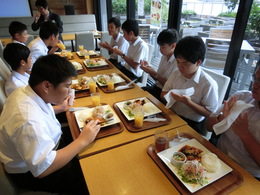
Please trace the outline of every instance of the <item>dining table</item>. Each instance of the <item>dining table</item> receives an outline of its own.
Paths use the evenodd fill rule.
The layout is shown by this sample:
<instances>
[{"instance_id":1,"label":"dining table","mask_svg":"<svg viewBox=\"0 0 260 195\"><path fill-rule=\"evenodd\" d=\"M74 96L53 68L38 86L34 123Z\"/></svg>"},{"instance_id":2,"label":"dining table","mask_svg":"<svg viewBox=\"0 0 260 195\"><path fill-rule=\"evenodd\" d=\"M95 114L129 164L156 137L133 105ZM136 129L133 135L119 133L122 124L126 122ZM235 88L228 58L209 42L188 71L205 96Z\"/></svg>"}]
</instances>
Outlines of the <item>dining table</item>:
<instances>
[{"instance_id":1,"label":"dining table","mask_svg":"<svg viewBox=\"0 0 260 195\"><path fill-rule=\"evenodd\" d=\"M112 125L109 131L105 127L101 129L99 133L102 136L96 138L93 142L78 153L78 156L83 174L86 181L90 194L155 194L192 194L185 185L169 168L158 156L154 149L154 133L158 130L165 130L168 134L169 140L175 140L175 138L184 138L189 140L193 139L197 141L211 152L217 155L231 170L212 183L193 193L194 194L257 194L260 189L259 181L257 180L234 161L223 153L194 130L183 120L172 111L165 108L164 104L135 84L130 84L132 86L124 90L114 91L107 91L98 85L97 89L101 96L101 106L109 105L119 117L120 121L118 124ZM168 122L160 125L155 123L143 129L135 129L129 125L131 123L116 105L121 102L131 100L137 98L146 98L161 110ZM80 63L83 69L78 76L72 79L79 79L85 76L94 78L98 75L111 74L115 73L124 78L126 84L131 81L125 75L106 59L100 55L90 58L91 59L102 59L107 62L107 66L102 68L88 68L86 63L89 59L85 59L77 52L73 52L73 57L69 61ZM73 139L76 139L80 133L80 129L76 119L76 112L81 110L93 108L90 94L87 93L83 96L76 97L74 104L66 114ZM120 129L118 132L112 132L116 129ZM111 133L106 134L106 131ZM174 148L175 146L169 147Z\"/></svg>"}]
</instances>

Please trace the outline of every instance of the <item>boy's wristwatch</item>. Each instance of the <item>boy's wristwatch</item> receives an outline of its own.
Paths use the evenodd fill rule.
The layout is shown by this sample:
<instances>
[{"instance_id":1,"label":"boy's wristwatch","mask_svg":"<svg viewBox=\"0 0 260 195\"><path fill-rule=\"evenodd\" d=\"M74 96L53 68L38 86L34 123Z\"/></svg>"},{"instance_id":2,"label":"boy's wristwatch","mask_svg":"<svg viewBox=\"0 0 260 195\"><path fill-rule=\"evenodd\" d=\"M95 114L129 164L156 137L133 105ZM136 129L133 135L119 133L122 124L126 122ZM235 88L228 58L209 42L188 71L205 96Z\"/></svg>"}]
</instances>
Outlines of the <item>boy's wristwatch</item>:
<instances>
[{"instance_id":1,"label":"boy's wristwatch","mask_svg":"<svg viewBox=\"0 0 260 195\"><path fill-rule=\"evenodd\" d=\"M125 54L123 54L122 53L121 58L124 58L125 56Z\"/></svg>"},{"instance_id":2,"label":"boy's wristwatch","mask_svg":"<svg viewBox=\"0 0 260 195\"><path fill-rule=\"evenodd\" d=\"M157 73L154 78L154 80L158 80L159 75Z\"/></svg>"}]
</instances>

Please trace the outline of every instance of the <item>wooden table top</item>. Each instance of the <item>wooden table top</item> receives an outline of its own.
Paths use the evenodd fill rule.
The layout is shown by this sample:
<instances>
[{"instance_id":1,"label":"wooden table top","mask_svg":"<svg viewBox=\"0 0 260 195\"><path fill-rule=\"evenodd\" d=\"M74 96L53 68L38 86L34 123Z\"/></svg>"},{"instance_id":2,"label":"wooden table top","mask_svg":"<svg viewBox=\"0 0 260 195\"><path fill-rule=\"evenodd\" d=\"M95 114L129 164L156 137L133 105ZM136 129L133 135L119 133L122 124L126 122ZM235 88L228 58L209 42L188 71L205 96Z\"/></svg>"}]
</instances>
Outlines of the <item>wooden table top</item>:
<instances>
[{"instance_id":1,"label":"wooden table top","mask_svg":"<svg viewBox=\"0 0 260 195\"><path fill-rule=\"evenodd\" d=\"M164 112L170 117L172 121L170 124L148 130L143 131L135 133L129 132L123 124L124 129L123 132L96 140L91 144L85 148L79 153L79 157L81 158L112 148L132 142L141 139L145 137L150 136L155 132L153 131L160 129L167 130L187 124L187 123L170 110L165 108L163 104L155 98L149 93L141 89L139 86L135 85L135 87L131 89L120 91L113 93L105 93L99 89L99 91L101 94L101 103L109 104L113 108L114 103L127 100L132 99L143 97L147 97L155 102L160 109ZM96 71L86 71L86 73L78 76L78 77L82 77L82 75L88 76L90 77L95 76L98 74L106 74L113 73L124 74L117 69L114 65L112 69ZM81 98L75 99L74 107L91 106L91 97L85 97ZM72 61L82 62L84 60L79 58L75 52L73 52L75 58Z\"/></svg>"},{"instance_id":2,"label":"wooden table top","mask_svg":"<svg viewBox=\"0 0 260 195\"><path fill-rule=\"evenodd\" d=\"M109 150L84 158L80 160L81 167L86 181L87 183L90 194L105 194L112 195L131 194L173 194L180 194L180 193L150 157L147 153L147 149L150 144L154 143L154 136L149 136L149 137ZM211 144L191 128L187 125L183 126L178 128L179 133L188 133L197 139L201 144L206 143L209 148L222 159L224 159L243 176L244 180L241 186L230 193L235 195L242 194L258 194L260 189L259 181L258 181L232 160ZM172 136L176 135L176 129L167 131L171 137Z\"/></svg>"}]
</instances>

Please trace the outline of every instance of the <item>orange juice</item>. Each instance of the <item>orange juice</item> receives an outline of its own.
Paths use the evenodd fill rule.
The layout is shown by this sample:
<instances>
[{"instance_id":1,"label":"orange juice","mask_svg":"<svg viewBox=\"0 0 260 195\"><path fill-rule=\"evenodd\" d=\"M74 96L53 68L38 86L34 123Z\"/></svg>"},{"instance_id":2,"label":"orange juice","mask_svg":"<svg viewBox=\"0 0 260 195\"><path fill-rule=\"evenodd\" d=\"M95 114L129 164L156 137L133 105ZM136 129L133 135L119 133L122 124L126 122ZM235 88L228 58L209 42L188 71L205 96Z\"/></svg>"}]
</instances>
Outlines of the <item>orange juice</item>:
<instances>
[{"instance_id":1,"label":"orange juice","mask_svg":"<svg viewBox=\"0 0 260 195\"><path fill-rule=\"evenodd\" d=\"M72 58L72 53L71 52L67 52L67 56L69 60L70 59Z\"/></svg>"},{"instance_id":2,"label":"orange juice","mask_svg":"<svg viewBox=\"0 0 260 195\"><path fill-rule=\"evenodd\" d=\"M90 93L95 93L96 91L96 82L95 81L91 81L90 83L89 81L89 85Z\"/></svg>"},{"instance_id":3,"label":"orange juice","mask_svg":"<svg viewBox=\"0 0 260 195\"><path fill-rule=\"evenodd\" d=\"M141 128L143 125L143 120L144 116L142 112L139 112L135 113L134 117L135 127L137 128Z\"/></svg>"},{"instance_id":4,"label":"orange juice","mask_svg":"<svg viewBox=\"0 0 260 195\"><path fill-rule=\"evenodd\" d=\"M107 81L108 89L109 91L113 91L114 89L114 82L111 78L111 80Z\"/></svg>"},{"instance_id":5,"label":"orange juice","mask_svg":"<svg viewBox=\"0 0 260 195\"><path fill-rule=\"evenodd\" d=\"M93 106L96 106L94 107L99 106L100 106L100 98L99 94L94 94L96 93L92 94L92 96L91 97Z\"/></svg>"},{"instance_id":6,"label":"orange juice","mask_svg":"<svg viewBox=\"0 0 260 195\"><path fill-rule=\"evenodd\" d=\"M89 55L85 55L87 54L84 55L85 59L89 59L90 58Z\"/></svg>"},{"instance_id":7,"label":"orange juice","mask_svg":"<svg viewBox=\"0 0 260 195\"><path fill-rule=\"evenodd\" d=\"M80 51L84 50L84 45L80 45L78 46Z\"/></svg>"},{"instance_id":8,"label":"orange juice","mask_svg":"<svg viewBox=\"0 0 260 195\"><path fill-rule=\"evenodd\" d=\"M57 45L61 50L65 50L66 48L64 44L62 43L57 43Z\"/></svg>"}]
</instances>

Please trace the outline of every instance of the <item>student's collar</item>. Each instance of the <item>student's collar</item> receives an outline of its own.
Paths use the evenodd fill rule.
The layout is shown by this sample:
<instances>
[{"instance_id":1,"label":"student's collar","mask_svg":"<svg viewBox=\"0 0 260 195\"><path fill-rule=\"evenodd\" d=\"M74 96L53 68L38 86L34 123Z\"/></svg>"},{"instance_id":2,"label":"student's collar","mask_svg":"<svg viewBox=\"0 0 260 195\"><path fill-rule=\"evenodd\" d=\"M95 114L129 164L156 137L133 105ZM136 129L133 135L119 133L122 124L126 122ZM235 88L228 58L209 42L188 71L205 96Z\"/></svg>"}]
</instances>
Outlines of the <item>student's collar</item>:
<instances>
[{"instance_id":1,"label":"student's collar","mask_svg":"<svg viewBox=\"0 0 260 195\"><path fill-rule=\"evenodd\" d=\"M197 70L193 76L191 78L194 82L199 83L200 76L201 74L201 70L200 65Z\"/></svg>"},{"instance_id":2,"label":"student's collar","mask_svg":"<svg viewBox=\"0 0 260 195\"><path fill-rule=\"evenodd\" d=\"M135 41L131 43L133 46L136 46L137 44L141 39L141 37L139 35Z\"/></svg>"}]
</instances>

